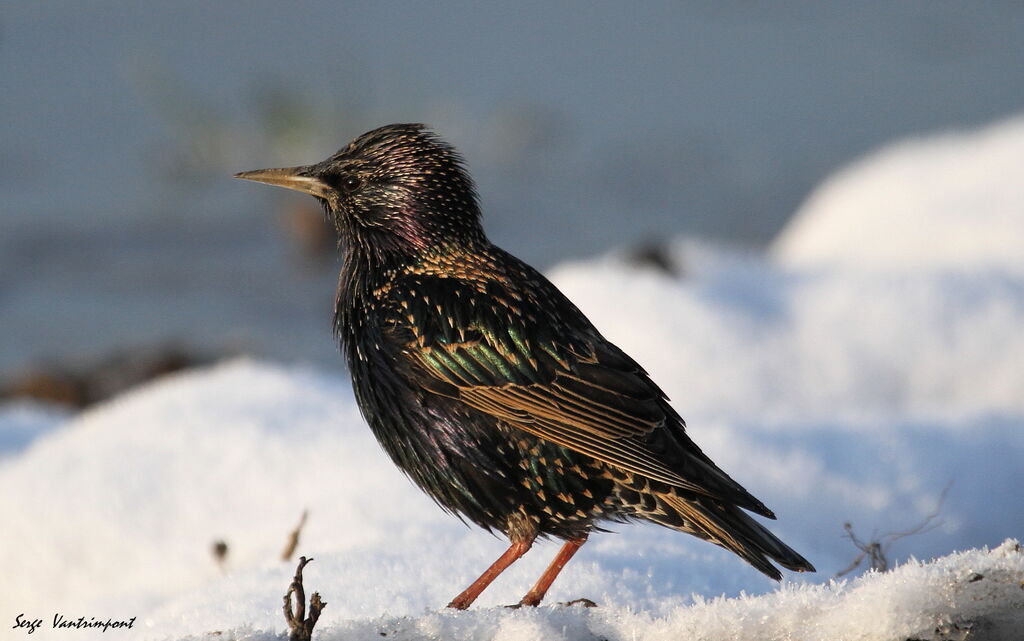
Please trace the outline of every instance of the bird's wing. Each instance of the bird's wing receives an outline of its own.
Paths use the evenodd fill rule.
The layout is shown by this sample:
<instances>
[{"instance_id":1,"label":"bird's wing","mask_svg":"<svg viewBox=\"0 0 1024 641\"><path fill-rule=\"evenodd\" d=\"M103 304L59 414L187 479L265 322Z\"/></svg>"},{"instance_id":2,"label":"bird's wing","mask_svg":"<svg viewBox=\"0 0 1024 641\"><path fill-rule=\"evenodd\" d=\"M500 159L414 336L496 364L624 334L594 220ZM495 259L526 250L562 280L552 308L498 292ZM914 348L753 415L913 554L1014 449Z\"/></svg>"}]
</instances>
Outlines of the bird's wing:
<instances>
[{"instance_id":1,"label":"bird's wing","mask_svg":"<svg viewBox=\"0 0 1024 641\"><path fill-rule=\"evenodd\" d=\"M544 300L531 301L529 295L511 293L508 289L465 284L451 278L419 277L392 290L397 315L391 334L401 337L399 361L411 382L437 394L454 398L505 423L562 446L655 481L739 505L770 517L772 512L712 463L686 435L683 421L668 404L664 394L637 363L597 333L581 313L550 284Z\"/></svg>"}]
</instances>

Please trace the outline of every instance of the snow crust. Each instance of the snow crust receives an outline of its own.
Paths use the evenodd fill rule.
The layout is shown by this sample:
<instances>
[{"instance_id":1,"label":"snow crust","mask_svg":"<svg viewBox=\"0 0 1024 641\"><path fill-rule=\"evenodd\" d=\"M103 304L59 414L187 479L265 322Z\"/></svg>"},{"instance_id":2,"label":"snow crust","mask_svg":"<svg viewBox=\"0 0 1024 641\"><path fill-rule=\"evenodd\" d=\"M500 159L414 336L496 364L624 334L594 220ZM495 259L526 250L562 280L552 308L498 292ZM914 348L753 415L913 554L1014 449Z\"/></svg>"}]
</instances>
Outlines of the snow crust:
<instances>
[{"instance_id":1,"label":"snow crust","mask_svg":"<svg viewBox=\"0 0 1024 641\"><path fill-rule=\"evenodd\" d=\"M631 641L635 639L712 641L735 640L869 641L879 639L983 639L987 641L1016 640L1024 626L1024 595L1019 584L1024 568L1024 557L1017 542L1009 539L997 548L957 553L928 564L913 561L887 574L872 573L851 581L830 582L824 585L785 585L777 592L754 597L704 599L697 597L692 605L670 607L656 614L618 606L594 608L547 606L534 610L509 610L501 608L463 612L442 611L403 617L387 616L346 622L323 630L319 636L322 641L353 641L376 638L406 641L433 639L467 640L490 639L509 641L531 639L558 641L604 639L608 641ZM232 632L226 637L268 641L281 638L269 632ZM186 638L199 639L211 637L197 635Z\"/></svg>"},{"instance_id":2,"label":"snow crust","mask_svg":"<svg viewBox=\"0 0 1024 641\"><path fill-rule=\"evenodd\" d=\"M804 221L822 232L792 235L773 260L685 241L673 250L687 272L681 279L610 256L556 267L550 275L607 336L645 365L686 418L693 438L712 458L780 515L769 527L818 566L818 575L790 575L780 588L730 554L696 539L654 526L626 525L593 537L554 585L549 604L587 596L602 605L597 610L549 606L515 612L497 606L518 601L556 552L555 542L541 543L497 581L468 613L447 612L441 608L503 551L505 544L442 513L386 460L358 413L346 378L322 370L243 359L167 377L72 418L24 406L0 406L0 621L3 638L18 615L138 619L132 631L37 630L32 638L273 639L283 634L281 599L296 565L278 558L303 510L310 510L297 552L316 559L306 570L307 592L319 591L328 605L317 628L319 639L566 639L806 639L810 640L1019 639L1024 623L1024 556L1012 540L1024 530L1019 498L1024 462L1024 271L967 222L977 205L969 180L959 201L956 180L905 184L907 191L947 190L934 206L960 202L961 235L977 245L966 252L930 240L919 247L904 237L904 259L837 244L817 257L792 248L844 237L850 219L830 215L842 202ZM848 520L863 539L881 539L896 570L830 582L858 553L842 530ZM992 213L1012 203L1020 213L1024 195L993 188ZM884 155L861 169L868 176L880 166L897 175L907 167ZM913 528L938 511L933 528L895 541L884 536ZM1018 135L1019 122L992 129L1004 143ZM216 540L229 546L222 566L210 552ZM958 142L968 158L979 141L967 136Z\"/></svg>"}]
</instances>

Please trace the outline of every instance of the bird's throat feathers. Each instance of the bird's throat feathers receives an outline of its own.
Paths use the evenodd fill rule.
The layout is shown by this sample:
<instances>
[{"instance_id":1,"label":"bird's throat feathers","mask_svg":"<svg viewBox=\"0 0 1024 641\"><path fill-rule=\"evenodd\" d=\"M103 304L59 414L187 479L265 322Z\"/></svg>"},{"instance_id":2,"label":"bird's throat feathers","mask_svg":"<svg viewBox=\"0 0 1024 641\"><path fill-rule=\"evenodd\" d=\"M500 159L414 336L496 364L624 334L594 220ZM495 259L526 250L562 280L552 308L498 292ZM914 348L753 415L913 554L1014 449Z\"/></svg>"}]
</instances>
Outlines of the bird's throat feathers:
<instances>
[{"instance_id":1,"label":"bird's throat feathers","mask_svg":"<svg viewBox=\"0 0 1024 641\"><path fill-rule=\"evenodd\" d=\"M339 278L335 304L334 331L347 351L366 337L366 318L375 313L384 302L395 280L404 274L430 271L428 265L464 263L472 256L486 254L491 246L485 239L435 239L412 230L411 234L418 240L394 244L393 239L374 244L361 239L350 244L343 243L343 263ZM426 237L429 242L419 242Z\"/></svg>"}]
</instances>

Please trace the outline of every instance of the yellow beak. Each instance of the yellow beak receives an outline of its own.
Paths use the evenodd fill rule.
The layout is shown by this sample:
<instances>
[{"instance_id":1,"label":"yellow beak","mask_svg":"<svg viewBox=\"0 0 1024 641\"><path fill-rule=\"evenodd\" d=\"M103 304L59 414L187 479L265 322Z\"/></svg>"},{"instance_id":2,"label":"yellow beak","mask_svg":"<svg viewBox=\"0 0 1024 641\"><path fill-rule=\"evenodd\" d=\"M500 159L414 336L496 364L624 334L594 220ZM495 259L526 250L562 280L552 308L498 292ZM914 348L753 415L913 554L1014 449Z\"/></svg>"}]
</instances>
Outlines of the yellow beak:
<instances>
[{"instance_id":1,"label":"yellow beak","mask_svg":"<svg viewBox=\"0 0 1024 641\"><path fill-rule=\"evenodd\" d=\"M309 166L300 166L299 167L263 169L238 173L233 176L236 178L253 181L286 188L322 198L327 198L331 188L320 180L308 175Z\"/></svg>"}]
</instances>

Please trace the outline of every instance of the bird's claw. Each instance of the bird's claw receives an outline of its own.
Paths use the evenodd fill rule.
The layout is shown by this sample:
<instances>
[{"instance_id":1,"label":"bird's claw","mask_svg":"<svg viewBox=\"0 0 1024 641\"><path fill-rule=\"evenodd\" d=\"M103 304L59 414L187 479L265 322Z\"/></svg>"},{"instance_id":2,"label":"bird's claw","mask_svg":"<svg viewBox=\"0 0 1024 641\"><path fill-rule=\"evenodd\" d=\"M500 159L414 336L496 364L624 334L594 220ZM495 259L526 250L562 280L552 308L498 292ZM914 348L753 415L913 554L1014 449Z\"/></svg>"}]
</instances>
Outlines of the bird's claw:
<instances>
[{"instance_id":1,"label":"bird's claw","mask_svg":"<svg viewBox=\"0 0 1024 641\"><path fill-rule=\"evenodd\" d=\"M585 608L591 608L598 607L597 603L587 598L579 598L566 602L559 602L554 605L564 607L581 606ZM509 609L519 609L525 606L536 607L537 604L520 602L520 603L504 606Z\"/></svg>"}]
</instances>

